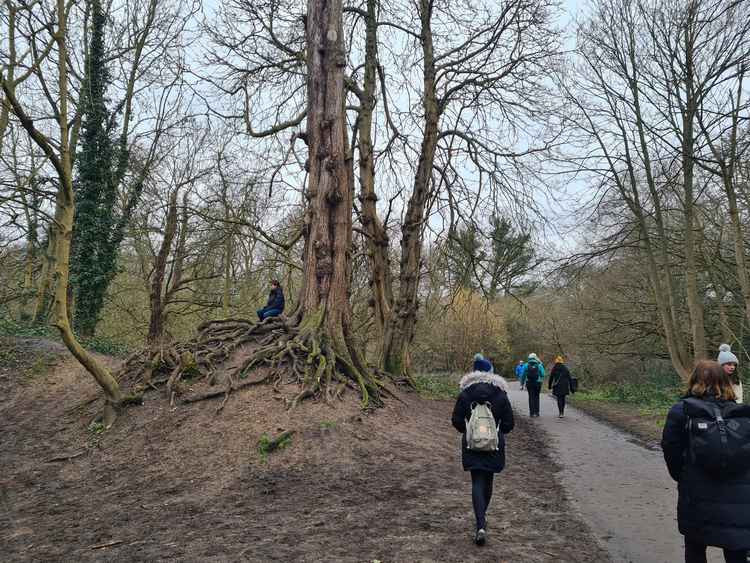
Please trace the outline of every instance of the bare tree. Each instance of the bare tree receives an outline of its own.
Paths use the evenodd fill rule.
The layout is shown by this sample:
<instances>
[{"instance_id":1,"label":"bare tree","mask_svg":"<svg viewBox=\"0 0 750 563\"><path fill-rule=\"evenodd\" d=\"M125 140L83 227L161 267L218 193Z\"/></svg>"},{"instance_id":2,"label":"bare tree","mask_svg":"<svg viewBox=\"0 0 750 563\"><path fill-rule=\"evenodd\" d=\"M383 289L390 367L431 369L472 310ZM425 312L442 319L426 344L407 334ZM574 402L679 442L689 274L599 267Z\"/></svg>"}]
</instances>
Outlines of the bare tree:
<instances>
[{"instance_id":1,"label":"bare tree","mask_svg":"<svg viewBox=\"0 0 750 563\"><path fill-rule=\"evenodd\" d=\"M6 98L14 115L37 145L41 148L57 173L58 179L54 218L56 230L54 311L56 325L66 346L76 358L93 376L104 391L106 396L105 423L109 426L114 419L116 409L129 399L106 367L83 348L75 337L70 324L68 312L68 292L70 249L74 216L73 168L70 145L68 75L68 58L67 27L69 6L62 0L58 0L51 14L55 17L48 22L56 46L57 72L56 83L60 105L55 108L56 125L59 131L59 139L55 141L40 131L16 96L16 91L4 74L0 72L0 81ZM37 78L45 88L50 86L49 77L38 71Z\"/></svg>"},{"instance_id":2,"label":"bare tree","mask_svg":"<svg viewBox=\"0 0 750 563\"><path fill-rule=\"evenodd\" d=\"M473 2L468 6L438 5L426 0L417 3L420 26L418 36L421 47L423 89L421 93L422 137L413 185L401 225L401 250L398 291L383 342L383 361L385 369L393 374L409 373L409 346L414 336L418 306L418 294L425 226L432 213L432 205L442 190L446 191L451 213L461 214L455 187L460 184L460 158L454 155L465 154L469 170L480 177L478 193L484 180L494 200L501 192L512 201L525 201L529 193L520 186L514 186L503 169L506 165L520 171L521 157L547 152L553 145L557 134L554 127L538 126L535 139L526 138L526 147L520 150L516 146L519 131L532 127L529 119L534 114L541 119L548 114L550 97L542 79L558 53L557 38L551 26L552 4L542 1L507 1L497 10L482 2ZM495 112L507 119L506 130L491 115ZM467 8L476 13L472 23L467 25L465 18ZM442 167L435 165L438 151L446 153ZM454 32L459 28L465 30L460 35Z\"/></svg>"},{"instance_id":3,"label":"bare tree","mask_svg":"<svg viewBox=\"0 0 750 563\"><path fill-rule=\"evenodd\" d=\"M696 166L709 167L706 150L710 145L703 125L717 115L731 116L724 93L737 87L740 64L747 56L747 26L738 14L747 8L731 2L689 3L685 11L681 4L605 1L598 2L590 19L579 29L579 48L583 62L575 76L577 84L566 91L576 111L571 121L585 137L587 155L579 160L578 167L598 174L599 202L615 197L631 214L618 232L627 236L628 224L636 228L635 244L644 257L672 363L683 378L688 377L694 357L706 357L707 345L704 304L709 290L707 267L701 255L701 209L707 194L706 184L696 173ZM684 315L680 303L685 299L691 336L687 341L682 333ZM695 130L704 129L703 140ZM721 165L714 165L714 171L720 173ZM614 237L618 245L626 238Z\"/></svg>"}]
</instances>

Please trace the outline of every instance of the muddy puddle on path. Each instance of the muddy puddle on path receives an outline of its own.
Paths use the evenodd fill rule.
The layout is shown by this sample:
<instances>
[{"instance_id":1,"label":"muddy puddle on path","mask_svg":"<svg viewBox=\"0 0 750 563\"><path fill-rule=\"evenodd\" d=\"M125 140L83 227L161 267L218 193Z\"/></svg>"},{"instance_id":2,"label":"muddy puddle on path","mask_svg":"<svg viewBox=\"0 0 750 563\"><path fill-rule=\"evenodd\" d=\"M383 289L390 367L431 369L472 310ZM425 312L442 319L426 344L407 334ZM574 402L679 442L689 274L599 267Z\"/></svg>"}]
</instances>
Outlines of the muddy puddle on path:
<instances>
[{"instance_id":1,"label":"muddy puddle on path","mask_svg":"<svg viewBox=\"0 0 750 563\"><path fill-rule=\"evenodd\" d=\"M524 419L508 438L508 468L498 477L489 517L489 543L481 549L473 545L469 477L460 468L458 436L449 424L452 403L425 401L408 392L372 414L363 414L352 399L335 408L306 402L292 414L279 408L268 387L260 387L234 394L219 417L211 401L174 409L156 392L105 435L93 436L85 430L95 405L70 410L96 391L87 376L67 361L46 379L54 393L34 383L12 382L0 406L2 454L0 461L0 551L3 561L370 561L605 562L606 556L556 487L554 463L544 453L543 440ZM292 427L297 431L289 447L262 460L255 447L261 433ZM77 452L83 449L87 453L63 462L44 462L60 452Z\"/></svg>"},{"instance_id":2,"label":"muddy puddle on path","mask_svg":"<svg viewBox=\"0 0 750 563\"><path fill-rule=\"evenodd\" d=\"M607 549L612 560L618 563L677 563L683 560L683 539L678 531L676 519L677 486L669 476L658 444L644 442L595 419L571 407L566 407L565 418L558 419L556 404L544 395L541 399L541 416L532 420L528 419L528 394L515 388L510 395L516 414L546 434L551 454L561 467L559 476L575 507ZM710 563L724 562L720 550L709 547L708 554Z\"/></svg>"}]
</instances>

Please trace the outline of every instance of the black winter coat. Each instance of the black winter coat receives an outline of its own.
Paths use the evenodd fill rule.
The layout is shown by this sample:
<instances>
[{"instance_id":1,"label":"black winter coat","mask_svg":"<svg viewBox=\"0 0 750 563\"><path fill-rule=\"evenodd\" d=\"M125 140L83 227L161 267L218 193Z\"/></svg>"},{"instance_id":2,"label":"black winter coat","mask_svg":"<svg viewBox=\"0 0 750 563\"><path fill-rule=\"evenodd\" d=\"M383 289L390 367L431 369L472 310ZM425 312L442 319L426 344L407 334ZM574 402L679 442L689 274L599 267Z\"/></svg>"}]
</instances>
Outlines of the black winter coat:
<instances>
[{"instance_id":1,"label":"black winter coat","mask_svg":"<svg viewBox=\"0 0 750 563\"><path fill-rule=\"evenodd\" d=\"M678 484L678 524L680 533L694 541L707 545L734 550L750 549L750 471L728 479L716 479L689 461L687 456L688 444L687 416L684 409L684 402L680 401L670 409L664 426L661 446L669 473ZM733 403L706 398L720 406Z\"/></svg>"},{"instance_id":2,"label":"black winter coat","mask_svg":"<svg viewBox=\"0 0 750 563\"><path fill-rule=\"evenodd\" d=\"M266 308L271 309L278 309L282 312L285 306L285 300L283 292L280 286L272 288L269 294L268 300Z\"/></svg>"},{"instance_id":3,"label":"black winter coat","mask_svg":"<svg viewBox=\"0 0 750 563\"><path fill-rule=\"evenodd\" d=\"M452 416L452 423L456 430L462 434L462 464L464 470L482 470L497 473L503 470L505 463L505 441L503 435L509 433L514 427L513 413L507 394L508 387L506 381L500 376L487 372L471 372L463 377L460 384L461 391L454 408ZM489 402L493 416L498 426L499 442L497 451L491 452L468 451L465 434L467 421L471 413L471 405L476 402Z\"/></svg>"},{"instance_id":4,"label":"black winter coat","mask_svg":"<svg viewBox=\"0 0 750 563\"><path fill-rule=\"evenodd\" d=\"M572 393L571 375L566 365L557 363L553 366L548 379L548 388L553 390L554 396L564 396Z\"/></svg>"}]
</instances>

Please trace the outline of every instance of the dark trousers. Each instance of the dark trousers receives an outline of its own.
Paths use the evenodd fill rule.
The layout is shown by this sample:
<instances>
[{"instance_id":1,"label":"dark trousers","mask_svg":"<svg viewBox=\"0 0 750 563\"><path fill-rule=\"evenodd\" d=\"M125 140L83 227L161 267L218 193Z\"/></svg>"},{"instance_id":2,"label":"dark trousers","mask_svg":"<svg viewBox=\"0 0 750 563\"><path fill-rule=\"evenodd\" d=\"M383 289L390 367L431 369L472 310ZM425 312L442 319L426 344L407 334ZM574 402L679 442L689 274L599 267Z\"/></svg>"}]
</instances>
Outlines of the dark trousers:
<instances>
[{"instance_id":1,"label":"dark trousers","mask_svg":"<svg viewBox=\"0 0 750 563\"><path fill-rule=\"evenodd\" d=\"M471 470L472 486L472 502L476 520L476 524L477 530L482 529L486 529L486 512L492 496L494 474L492 472L480 470Z\"/></svg>"},{"instance_id":2,"label":"dark trousers","mask_svg":"<svg viewBox=\"0 0 750 563\"><path fill-rule=\"evenodd\" d=\"M532 383L527 381L526 387L528 392L529 398L529 410L531 416L538 415L540 414L540 398L541 384L537 383Z\"/></svg>"},{"instance_id":3,"label":"dark trousers","mask_svg":"<svg viewBox=\"0 0 750 563\"><path fill-rule=\"evenodd\" d=\"M281 309L275 308L264 307L264 308L258 310L257 313L259 320L263 321L266 318L274 316L278 316L282 313Z\"/></svg>"},{"instance_id":4,"label":"dark trousers","mask_svg":"<svg viewBox=\"0 0 750 563\"><path fill-rule=\"evenodd\" d=\"M685 563L707 563L706 552L707 546L701 543L693 542L687 538L685 538ZM746 563L747 559L747 550L739 550L739 551L723 549L724 557L726 563Z\"/></svg>"},{"instance_id":5,"label":"dark trousers","mask_svg":"<svg viewBox=\"0 0 750 563\"><path fill-rule=\"evenodd\" d=\"M565 407L566 403L566 395L560 395L556 396L559 413L560 415L564 414Z\"/></svg>"}]
</instances>

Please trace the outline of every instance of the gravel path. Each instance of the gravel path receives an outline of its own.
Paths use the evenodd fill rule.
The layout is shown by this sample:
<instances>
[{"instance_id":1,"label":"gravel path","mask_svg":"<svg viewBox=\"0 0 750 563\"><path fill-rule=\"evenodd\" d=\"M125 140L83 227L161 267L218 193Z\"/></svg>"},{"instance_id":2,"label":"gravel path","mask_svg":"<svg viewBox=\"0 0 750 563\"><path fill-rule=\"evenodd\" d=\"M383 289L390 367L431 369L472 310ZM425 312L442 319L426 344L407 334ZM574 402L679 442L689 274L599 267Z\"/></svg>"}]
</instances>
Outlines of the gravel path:
<instances>
[{"instance_id":1,"label":"gravel path","mask_svg":"<svg viewBox=\"0 0 750 563\"><path fill-rule=\"evenodd\" d=\"M683 560L683 540L677 529L676 514L676 485L668 475L660 450L654 451L641 446L631 437L571 407L566 407L565 419L558 419L556 404L545 394L541 399L541 416L533 420L533 424L542 427L548 435L553 456L563 468L560 476L574 505L617 563L675 563ZM518 384L514 382L509 396L517 416L528 417L528 394L518 390ZM709 559L711 563L724 561L719 549L709 548Z\"/></svg>"}]
</instances>

